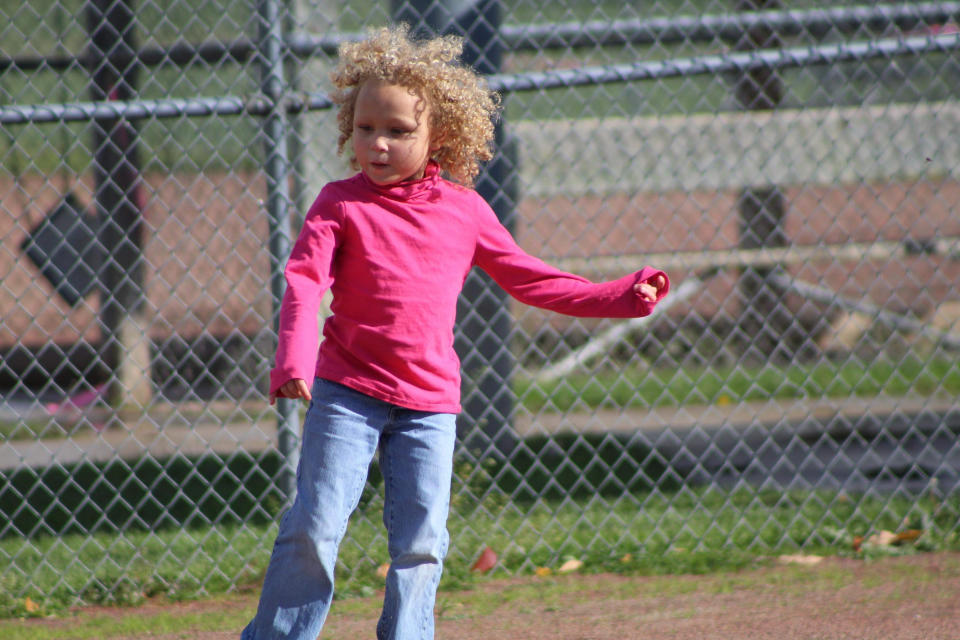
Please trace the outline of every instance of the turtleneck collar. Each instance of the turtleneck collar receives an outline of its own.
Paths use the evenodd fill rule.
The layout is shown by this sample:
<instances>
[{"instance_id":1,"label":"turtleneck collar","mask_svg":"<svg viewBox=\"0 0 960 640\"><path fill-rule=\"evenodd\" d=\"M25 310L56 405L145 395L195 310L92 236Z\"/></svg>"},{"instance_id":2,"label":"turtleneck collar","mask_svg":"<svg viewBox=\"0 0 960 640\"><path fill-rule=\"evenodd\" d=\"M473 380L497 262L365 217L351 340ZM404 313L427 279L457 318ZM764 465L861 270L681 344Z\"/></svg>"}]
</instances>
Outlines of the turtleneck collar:
<instances>
[{"instance_id":1,"label":"turtleneck collar","mask_svg":"<svg viewBox=\"0 0 960 640\"><path fill-rule=\"evenodd\" d=\"M369 188L386 197L401 200L407 200L424 196L431 191L440 180L440 169L435 160L429 160L422 178L414 180L409 180L387 185L378 185L368 178L364 173L360 172L361 179Z\"/></svg>"}]
</instances>

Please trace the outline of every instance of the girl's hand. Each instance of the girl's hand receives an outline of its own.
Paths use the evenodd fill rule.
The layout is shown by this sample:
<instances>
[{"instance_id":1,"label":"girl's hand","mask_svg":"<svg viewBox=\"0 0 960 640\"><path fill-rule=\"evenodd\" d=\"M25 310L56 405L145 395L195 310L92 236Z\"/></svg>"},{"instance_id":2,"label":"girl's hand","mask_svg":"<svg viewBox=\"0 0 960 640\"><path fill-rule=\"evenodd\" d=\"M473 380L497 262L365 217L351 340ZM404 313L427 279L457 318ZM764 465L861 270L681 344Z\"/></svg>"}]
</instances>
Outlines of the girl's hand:
<instances>
[{"instance_id":1,"label":"girl's hand","mask_svg":"<svg viewBox=\"0 0 960 640\"><path fill-rule=\"evenodd\" d=\"M663 275L658 275L648 280L634 285L634 291L640 295L640 297L649 302L655 302L658 298L661 291L666 286L666 281Z\"/></svg>"},{"instance_id":2,"label":"girl's hand","mask_svg":"<svg viewBox=\"0 0 960 640\"><path fill-rule=\"evenodd\" d=\"M277 397L289 398L293 399L302 398L308 403L311 401L312 397L309 387L303 379L292 379L279 387L276 393L269 394L269 405L273 405Z\"/></svg>"}]
</instances>

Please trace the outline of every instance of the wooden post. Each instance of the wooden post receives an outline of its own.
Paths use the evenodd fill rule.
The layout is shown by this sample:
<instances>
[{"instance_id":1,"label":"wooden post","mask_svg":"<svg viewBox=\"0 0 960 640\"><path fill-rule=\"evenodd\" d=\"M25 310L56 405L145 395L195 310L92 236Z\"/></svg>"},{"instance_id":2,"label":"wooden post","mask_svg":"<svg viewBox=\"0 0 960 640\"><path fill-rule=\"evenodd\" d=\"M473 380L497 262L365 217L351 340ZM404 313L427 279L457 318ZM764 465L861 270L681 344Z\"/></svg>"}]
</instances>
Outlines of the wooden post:
<instances>
[{"instance_id":1,"label":"wooden post","mask_svg":"<svg viewBox=\"0 0 960 640\"><path fill-rule=\"evenodd\" d=\"M739 323L740 335L746 343L748 356L764 360L784 353L785 346L783 338L792 321L781 302L782 292L774 288L768 277L772 270L768 267L747 267L742 270L739 291L745 305ZM763 176L758 176L758 186L745 186L739 195L737 205L740 218L740 247L744 249L786 246L786 237L783 227L785 204L783 195L778 186L764 183ZM783 89L781 80L775 69L761 67L746 72L736 81L735 96L740 107L746 110L772 110L781 102ZM735 45L736 50L745 51L778 47L781 43L777 33L765 26L756 26L745 32ZM751 11L780 8L780 0L738 0L737 11Z\"/></svg>"},{"instance_id":2,"label":"wooden post","mask_svg":"<svg viewBox=\"0 0 960 640\"><path fill-rule=\"evenodd\" d=\"M100 272L101 296L101 328L103 340L102 360L110 374L107 396L112 406L138 409L146 406L152 398L150 367L150 343L144 312L142 238L142 198L137 143L138 131L132 122L117 118L93 122L94 167L96 182L95 205L100 224L99 238L105 249L105 258ZM91 99L95 101L127 100L136 97L138 66L136 54L134 9L131 0L89 0L86 9L91 42L89 56L92 67Z\"/></svg>"}]
</instances>

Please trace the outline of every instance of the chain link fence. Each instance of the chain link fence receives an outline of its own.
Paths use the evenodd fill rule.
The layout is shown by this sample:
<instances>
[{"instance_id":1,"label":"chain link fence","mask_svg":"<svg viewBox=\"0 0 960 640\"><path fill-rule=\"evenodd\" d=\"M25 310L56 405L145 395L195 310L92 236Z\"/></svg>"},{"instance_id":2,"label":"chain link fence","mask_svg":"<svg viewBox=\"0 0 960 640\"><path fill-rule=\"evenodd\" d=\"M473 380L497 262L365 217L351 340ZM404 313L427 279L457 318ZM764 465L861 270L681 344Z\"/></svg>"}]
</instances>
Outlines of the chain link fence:
<instances>
[{"instance_id":1,"label":"chain link fence","mask_svg":"<svg viewBox=\"0 0 960 640\"><path fill-rule=\"evenodd\" d=\"M839 532L866 533L927 503L920 525L928 536L956 540L960 531L960 365L960 2L849 5L748 0L390 2L314 0L200 0L39 0L0 7L0 582L11 597L60 589L72 603L119 598L137 575L158 590L191 583L201 592L257 580L272 542L271 526L290 499L300 417L296 404L268 407L265 396L284 261L308 204L324 182L349 175L335 150L336 130L325 83L339 42L394 20L468 37L467 57L505 97L497 154L477 184L524 248L561 267L600 280L651 264L670 272L674 291L651 318L628 321L566 319L513 303L482 274L471 274L462 299L456 339L464 370L464 406L454 485L451 564L468 563L488 544L497 548L510 572L549 564L566 555L608 557L679 550L814 548L835 543ZM339 567L344 586L385 560L375 466L362 504L347 534Z\"/></svg>"}]
</instances>

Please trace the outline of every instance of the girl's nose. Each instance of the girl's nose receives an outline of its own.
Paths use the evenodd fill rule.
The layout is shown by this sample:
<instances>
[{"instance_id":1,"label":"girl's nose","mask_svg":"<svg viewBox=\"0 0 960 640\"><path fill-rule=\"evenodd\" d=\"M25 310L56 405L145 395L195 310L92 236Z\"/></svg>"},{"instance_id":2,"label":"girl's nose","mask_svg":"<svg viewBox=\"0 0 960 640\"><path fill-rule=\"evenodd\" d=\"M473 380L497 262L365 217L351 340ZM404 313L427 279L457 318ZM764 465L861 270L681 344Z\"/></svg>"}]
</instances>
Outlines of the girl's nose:
<instances>
[{"instance_id":1,"label":"girl's nose","mask_svg":"<svg viewBox=\"0 0 960 640\"><path fill-rule=\"evenodd\" d=\"M380 151L386 151L388 147L386 139L384 136L375 136L373 139L373 149Z\"/></svg>"}]
</instances>

